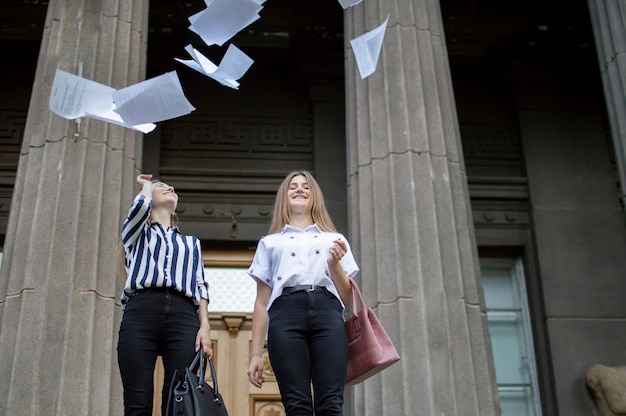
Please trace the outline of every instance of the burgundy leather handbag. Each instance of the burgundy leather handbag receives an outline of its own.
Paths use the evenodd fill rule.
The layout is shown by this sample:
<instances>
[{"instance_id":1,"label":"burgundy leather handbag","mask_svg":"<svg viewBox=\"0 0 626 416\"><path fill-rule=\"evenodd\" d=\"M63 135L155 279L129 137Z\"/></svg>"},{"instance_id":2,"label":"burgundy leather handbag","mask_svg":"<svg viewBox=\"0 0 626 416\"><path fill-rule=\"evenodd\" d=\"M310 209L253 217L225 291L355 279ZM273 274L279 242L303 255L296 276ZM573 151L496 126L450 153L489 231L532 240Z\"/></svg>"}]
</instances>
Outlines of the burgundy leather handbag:
<instances>
[{"instance_id":1,"label":"burgundy leather handbag","mask_svg":"<svg viewBox=\"0 0 626 416\"><path fill-rule=\"evenodd\" d=\"M372 309L367 307L356 283L351 277L350 282L352 286L353 302L353 315L344 322L349 345L349 358L345 385L349 386L359 383L383 370L401 359L391 340ZM359 302L357 306L357 296Z\"/></svg>"}]
</instances>

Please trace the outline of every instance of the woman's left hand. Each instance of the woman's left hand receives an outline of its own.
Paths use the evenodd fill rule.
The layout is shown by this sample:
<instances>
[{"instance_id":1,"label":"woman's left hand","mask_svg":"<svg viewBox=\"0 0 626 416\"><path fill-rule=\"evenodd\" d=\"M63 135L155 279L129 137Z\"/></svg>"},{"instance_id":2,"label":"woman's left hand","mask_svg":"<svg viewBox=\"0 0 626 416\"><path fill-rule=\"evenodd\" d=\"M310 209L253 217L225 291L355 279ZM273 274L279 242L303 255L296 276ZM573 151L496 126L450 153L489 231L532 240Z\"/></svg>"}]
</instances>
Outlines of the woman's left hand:
<instances>
[{"instance_id":1,"label":"woman's left hand","mask_svg":"<svg viewBox=\"0 0 626 416\"><path fill-rule=\"evenodd\" d=\"M348 277L339 262L348 251L347 243L341 239L333 240L333 244L329 251L328 262L329 270L332 279L344 305L347 307L352 305L352 288Z\"/></svg>"},{"instance_id":2,"label":"woman's left hand","mask_svg":"<svg viewBox=\"0 0 626 416\"><path fill-rule=\"evenodd\" d=\"M205 324L206 325L201 325L198 331L195 344L195 351L197 352L202 347L204 357L208 359L212 358L213 351L212 350L212 345L210 337L210 329L209 325Z\"/></svg>"},{"instance_id":3,"label":"woman's left hand","mask_svg":"<svg viewBox=\"0 0 626 416\"><path fill-rule=\"evenodd\" d=\"M347 247L344 241L340 239L333 240L333 244L330 248L329 251L328 264L332 266L338 263L347 252Z\"/></svg>"}]
</instances>

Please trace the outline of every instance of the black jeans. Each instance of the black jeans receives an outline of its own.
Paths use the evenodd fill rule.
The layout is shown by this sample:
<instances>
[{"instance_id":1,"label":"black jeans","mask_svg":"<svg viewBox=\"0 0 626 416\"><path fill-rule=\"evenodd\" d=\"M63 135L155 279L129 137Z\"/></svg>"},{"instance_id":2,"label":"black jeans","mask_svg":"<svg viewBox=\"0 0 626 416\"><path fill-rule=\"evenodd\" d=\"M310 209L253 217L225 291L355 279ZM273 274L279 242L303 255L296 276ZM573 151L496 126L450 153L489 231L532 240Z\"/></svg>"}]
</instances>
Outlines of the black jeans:
<instances>
[{"instance_id":1,"label":"black jeans","mask_svg":"<svg viewBox=\"0 0 626 416\"><path fill-rule=\"evenodd\" d=\"M326 290L309 291L303 291L281 296L276 299L269 310L268 350L272 367L276 377L287 416L312 416L314 407L316 416L342 416L344 386L348 359L348 344L343 321L341 304L335 296ZM311 382L313 386L314 404L311 393Z\"/></svg>"},{"instance_id":2,"label":"black jeans","mask_svg":"<svg viewBox=\"0 0 626 416\"><path fill-rule=\"evenodd\" d=\"M125 307L119 332L118 351L118 361L123 385L125 416L152 415L152 410L154 389L153 384L154 372L157 356L162 355L164 369L164 386L162 394L162 411L164 416L167 403L167 394L175 368L182 372L190 364L195 356L195 341L199 325L197 310L192 301L175 290L155 289L146 289L138 292L130 298Z\"/></svg>"}]
</instances>

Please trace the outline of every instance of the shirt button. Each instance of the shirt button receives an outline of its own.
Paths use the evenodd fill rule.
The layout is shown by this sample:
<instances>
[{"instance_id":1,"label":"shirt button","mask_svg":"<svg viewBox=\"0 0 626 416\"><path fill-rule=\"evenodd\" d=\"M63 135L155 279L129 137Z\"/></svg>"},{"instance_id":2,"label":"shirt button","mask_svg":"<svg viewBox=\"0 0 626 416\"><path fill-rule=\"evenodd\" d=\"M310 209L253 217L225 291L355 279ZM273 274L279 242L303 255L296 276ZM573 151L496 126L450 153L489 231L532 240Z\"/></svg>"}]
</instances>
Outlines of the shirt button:
<instances>
[{"instance_id":1,"label":"shirt button","mask_svg":"<svg viewBox=\"0 0 626 416\"><path fill-rule=\"evenodd\" d=\"M327 270L325 273L326 276L329 276L329 272Z\"/></svg>"},{"instance_id":2,"label":"shirt button","mask_svg":"<svg viewBox=\"0 0 626 416\"><path fill-rule=\"evenodd\" d=\"M296 255L293 251L291 254L292 257Z\"/></svg>"},{"instance_id":3,"label":"shirt button","mask_svg":"<svg viewBox=\"0 0 626 416\"><path fill-rule=\"evenodd\" d=\"M281 281L279 280L282 280L282 277L280 276L278 276L277 279L277 280Z\"/></svg>"},{"instance_id":4,"label":"shirt button","mask_svg":"<svg viewBox=\"0 0 626 416\"><path fill-rule=\"evenodd\" d=\"M290 236L290 239L294 239L295 237L294 236Z\"/></svg>"},{"instance_id":5,"label":"shirt button","mask_svg":"<svg viewBox=\"0 0 626 416\"><path fill-rule=\"evenodd\" d=\"M266 279L266 282L269 283L270 281L270 279Z\"/></svg>"},{"instance_id":6,"label":"shirt button","mask_svg":"<svg viewBox=\"0 0 626 416\"><path fill-rule=\"evenodd\" d=\"M316 249L315 254L320 254L320 252L321 251L317 250Z\"/></svg>"}]
</instances>

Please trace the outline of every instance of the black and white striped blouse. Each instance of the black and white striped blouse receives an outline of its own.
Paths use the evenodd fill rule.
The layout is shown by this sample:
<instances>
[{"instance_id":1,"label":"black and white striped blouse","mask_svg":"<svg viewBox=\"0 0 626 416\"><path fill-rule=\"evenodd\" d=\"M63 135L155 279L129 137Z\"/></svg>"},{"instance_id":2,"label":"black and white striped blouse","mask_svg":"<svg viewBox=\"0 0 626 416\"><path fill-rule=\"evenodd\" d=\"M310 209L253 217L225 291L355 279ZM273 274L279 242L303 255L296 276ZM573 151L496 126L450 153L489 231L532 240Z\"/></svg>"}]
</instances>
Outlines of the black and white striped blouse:
<instances>
[{"instance_id":1,"label":"black and white striped blouse","mask_svg":"<svg viewBox=\"0 0 626 416\"><path fill-rule=\"evenodd\" d=\"M124 306L133 292L141 289L158 287L167 288L174 288L192 299L197 306L202 298L208 299L208 281L205 276L201 253L200 242L197 237L182 235L177 227L166 227L157 222L147 223L152 205L152 199L140 194L134 199L122 228L122 241L125 251L125 265L127 277L124 289L121 296L121 301Z\"/></svg>"}]
</instances>

